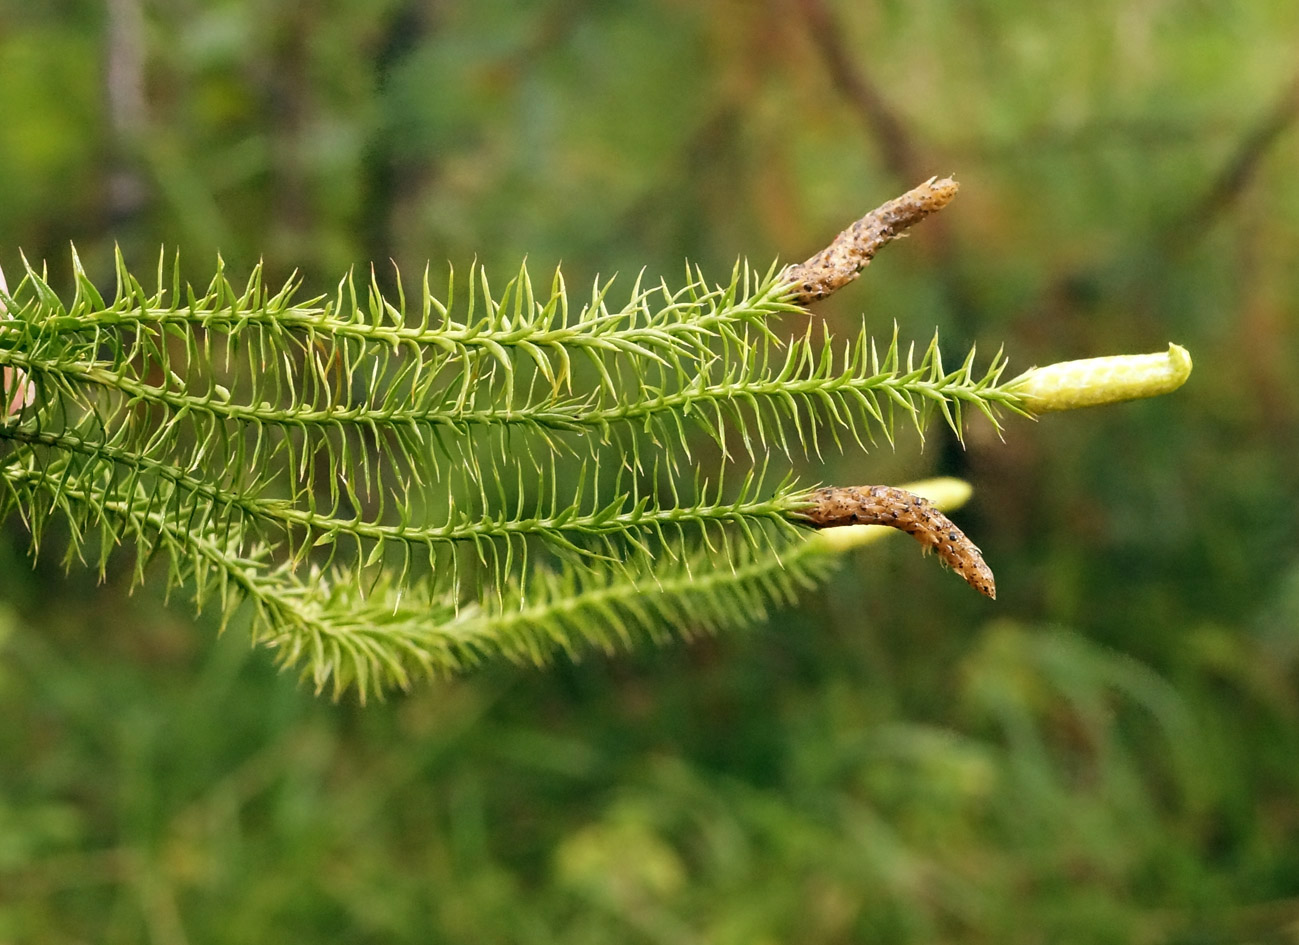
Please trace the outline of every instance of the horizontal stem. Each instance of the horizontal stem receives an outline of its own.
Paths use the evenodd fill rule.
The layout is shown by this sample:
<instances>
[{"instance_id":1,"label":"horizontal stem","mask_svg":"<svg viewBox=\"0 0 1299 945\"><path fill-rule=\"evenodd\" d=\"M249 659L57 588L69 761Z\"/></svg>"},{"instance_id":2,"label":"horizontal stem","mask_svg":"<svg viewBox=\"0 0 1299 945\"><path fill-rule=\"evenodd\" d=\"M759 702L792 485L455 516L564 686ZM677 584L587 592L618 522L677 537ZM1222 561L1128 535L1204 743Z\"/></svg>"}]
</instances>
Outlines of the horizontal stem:
<instances>
[{"instance_id":1,"label":"horizontal stem","mask_svg":"<svg viewBox=\"0 0 1299 945\"><path fill-rule=\"evenodd\" d=\"M235 511L251 524L272 525L287 533L297 529L317 538L342 535L359 539L425 545L535 536L569 546L573 537L629 535L634 531L661 531L664 527L686 525L698 526L742 520L784 522L789 511L799 506L784 491L764 499L742 498L732 502L714 502L682 507L656 507L627 493L605 505L584 513L566 509L549 515L513 518L506 514L434 524L385 524L356 517L346 518L299 507L287 499L271 499L252 494L250 490L230 490L193 476L168 463L107 444L93 443L74 434L43 431L11 430L4 434L14 441L57 449L160 478L184 493L206 499L212 507Z\"/></svg>"},{"instance_id":2,"label":"horizontal stem","mask_svg":"<svg viewBox=\"0 0 1299 945\"><path fill-rule=\"evenodd\" d=\"M287 427L356 425L368 428L498 426L529 426L561 431L604 431L610 424L640 421L702 404L729 405L761 400L784 401L797 397L809 404L823 404L827 397L851 404L860 395L879 393L910 410L917 409L914 400L952 403L962 401L1019 409L1019 396L995 385L992 376L976 379L961 372L932 378L928 366L858 376L846 370L812 376L789 376L787 371L755 378L741 378L668 390L645 387L637 395L603 407L582 396L536 404L490 406L480 409L436 406L405 401L394 405L352 404L311 405L299 402L280 406L264 402L244 403L160 385L153 385L95 363L75 362L51 365L16 352L0 361L34 374L56 374L69 381L119 391L135 402L164 406L175 413L196 413L240 423Z\"/></svg>"}]
</instances>

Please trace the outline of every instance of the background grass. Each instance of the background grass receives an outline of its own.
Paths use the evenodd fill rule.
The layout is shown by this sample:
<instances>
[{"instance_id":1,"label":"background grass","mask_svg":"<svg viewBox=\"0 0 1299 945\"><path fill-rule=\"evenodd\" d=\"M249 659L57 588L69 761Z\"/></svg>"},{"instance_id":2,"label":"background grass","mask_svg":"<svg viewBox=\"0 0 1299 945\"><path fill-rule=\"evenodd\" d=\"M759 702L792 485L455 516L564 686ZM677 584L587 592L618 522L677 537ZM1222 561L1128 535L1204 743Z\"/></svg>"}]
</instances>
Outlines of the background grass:
<instances>
[{"instance_id":1,"label":"background grass","mask_svg":"<svg viewBox=\"0 0 1299 945\"><path fill-rule=\"evenodd\" d=\"M815 0L506 3L502 0L70 0L0 3L0 264L17 267L19 247L67 284L67 241L106 279L115 240L136 269L149 270L160 244L181 247L193 279L205 279L219 250L236 273L263 257L274 277L298 268L323 291L350 265L480 260L506 273L526 254L539 273L562 259L571 286L614 271L677 274L685 257L722 276L736 257L802 259L854 216L931 174L956 173L964 188L952 208L880 257L862 282L817 309L843 332L860 318L924 341L936 325L949 352L1006 344L1013 370L1070 357L1188 345L1197 373L1175 397L969 434L965 451L941 434L868 455L830 456L808 476L828 482L886 482L950 472L972 480L977 497L961 518L998 572L1000 599L991 605L901 544L864 551L827 592L751 633L537 672L496 669L364 709L319 701L246 645L148 590L127 596L127 574L63 573L53 550L31 566L20 522L0 534L0 942L736 942L1299 942L1299 390L1295 364L1299 291L1299 4L1171 0L858 2Z\"/></svg>"}]
</instances>

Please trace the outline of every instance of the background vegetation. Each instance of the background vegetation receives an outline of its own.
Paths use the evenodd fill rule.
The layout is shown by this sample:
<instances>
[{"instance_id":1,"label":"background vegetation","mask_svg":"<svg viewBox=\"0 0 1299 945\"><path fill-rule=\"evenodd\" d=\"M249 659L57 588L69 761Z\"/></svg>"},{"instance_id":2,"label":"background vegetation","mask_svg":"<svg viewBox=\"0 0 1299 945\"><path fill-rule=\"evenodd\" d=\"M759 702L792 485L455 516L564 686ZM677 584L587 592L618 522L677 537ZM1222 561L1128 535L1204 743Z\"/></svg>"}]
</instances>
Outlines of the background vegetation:
<instances>
[{"instance_id":1,"label":"background vegetation","mask_svg":"<svg viewBox=\"0 0 1299 945\"><path fill-rule=\"evenodd\" d=\"M148 591L127 597L128 573L64 575L52 553L32 565L19 521L0 535L0 941L213 942L1299 942L1299 448L1296 302L1299 298L1299 6L1286 1L1098 0L1084 4L811 0L504 3L500 0L0 0L0 264L17 267L19 247L68 284L67 242L74 239L92 275L108 278L114 240L145 271L161 243L181 247L196 279L209 277L217 249L237 274L264 256L273 283L296 267L323 290L352 264L478 259L509 273L525 253L540 273L562 258L571 286L614 271L678 274L685 256L723 278L736 258L801 260L855 215L932 174L957 173L961 197L818 311L844 331L861 316L924 340L937 324L949 351L1006 344L1013 371L1060 358L1188 345L1198 364L1190 385L1171 398L1008 425L1005 442L976 427L963 451L936 429L926 445L828 457L811 479L879 483L953 472L974 482L976 499L960 517L998 572L999 601L989 604L903 543L863 551L826 594L752 632L538 672L497 669L363 709L313 698L232 631L222 638Z\"/></svg>"}]
</instances>

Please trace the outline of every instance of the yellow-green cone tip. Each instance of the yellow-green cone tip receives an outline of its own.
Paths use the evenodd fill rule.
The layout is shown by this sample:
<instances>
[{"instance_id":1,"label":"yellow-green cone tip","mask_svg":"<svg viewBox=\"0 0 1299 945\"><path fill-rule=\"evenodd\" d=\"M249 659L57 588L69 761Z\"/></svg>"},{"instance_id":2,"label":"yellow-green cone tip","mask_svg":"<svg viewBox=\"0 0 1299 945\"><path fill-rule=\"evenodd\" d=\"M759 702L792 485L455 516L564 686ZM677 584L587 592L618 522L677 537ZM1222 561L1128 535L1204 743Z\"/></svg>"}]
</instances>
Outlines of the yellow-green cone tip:
<instances>
[{"instance_id":1,"label":"yellow-green cone tip","mask_svg":"<svg viewBox=\"0 0 1299 945\"><path fill-rule=\"evenodd\" d=\"M1034 414L1107 404L1162 395L1176 390L1186 382L1192 372L1192 359L1184 347L1171 343L1167 352L1141 355L1123 355L1068 361L1029 370L1008 383L1003 390L1016 396L1022 409Z\"/></svg>"}]
</instances>

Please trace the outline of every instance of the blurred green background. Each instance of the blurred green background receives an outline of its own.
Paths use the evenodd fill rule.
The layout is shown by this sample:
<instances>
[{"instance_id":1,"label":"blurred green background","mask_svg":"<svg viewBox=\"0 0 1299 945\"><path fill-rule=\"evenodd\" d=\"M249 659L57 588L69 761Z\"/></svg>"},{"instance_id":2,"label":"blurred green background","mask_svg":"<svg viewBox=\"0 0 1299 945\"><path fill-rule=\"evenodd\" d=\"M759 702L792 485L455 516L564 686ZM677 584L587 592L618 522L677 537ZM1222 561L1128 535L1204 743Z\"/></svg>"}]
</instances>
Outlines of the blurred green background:
<instances>
[{"instance_id":1,"label":"blurred green background","mask_svg":"<svg viewBox=\"0 0 1299 945\"><path fill-rule=\"evenodd\" d=\"M481 260L504 275L526 255L538 275L562 260L571 287L614 272L678 276L686 257L722 280L736 258L801 260L857 215L933 174L957 174L961 196L818 311L844 332L861 318L925 342L937 325L950 357L1006 346L1013 369L1075 357L1188 345L1197 369L1186 389L1160 400L970 431L965 451L943 434L808 466L802 475L826 482L896 482L938 472L968 477L977 494L959 517L998 571L1000 600L989 604L903 541L863 550L828 589L750 633L536 671L499 668L364 708L327 702L274 671L268 656L147 588L128 596L129 573L63 572L53 547L31 565L22 523L5 522L0 552L0 943L34 942L1021 943L1299 942L1299 382L1293 369L1299 344L1299 5L1290 0L1096 0L1081 4L998 0L644 0L45 0L0 0L0 262L12 274L22 250L67 286L69 240L103 281L117 241L138 273L152 272L160 244L181 248L188 277L207 283L218 250L237 275L261 257L278 278L300 268L314 295L355 265Z\"/></svg>"}]
</instances>

